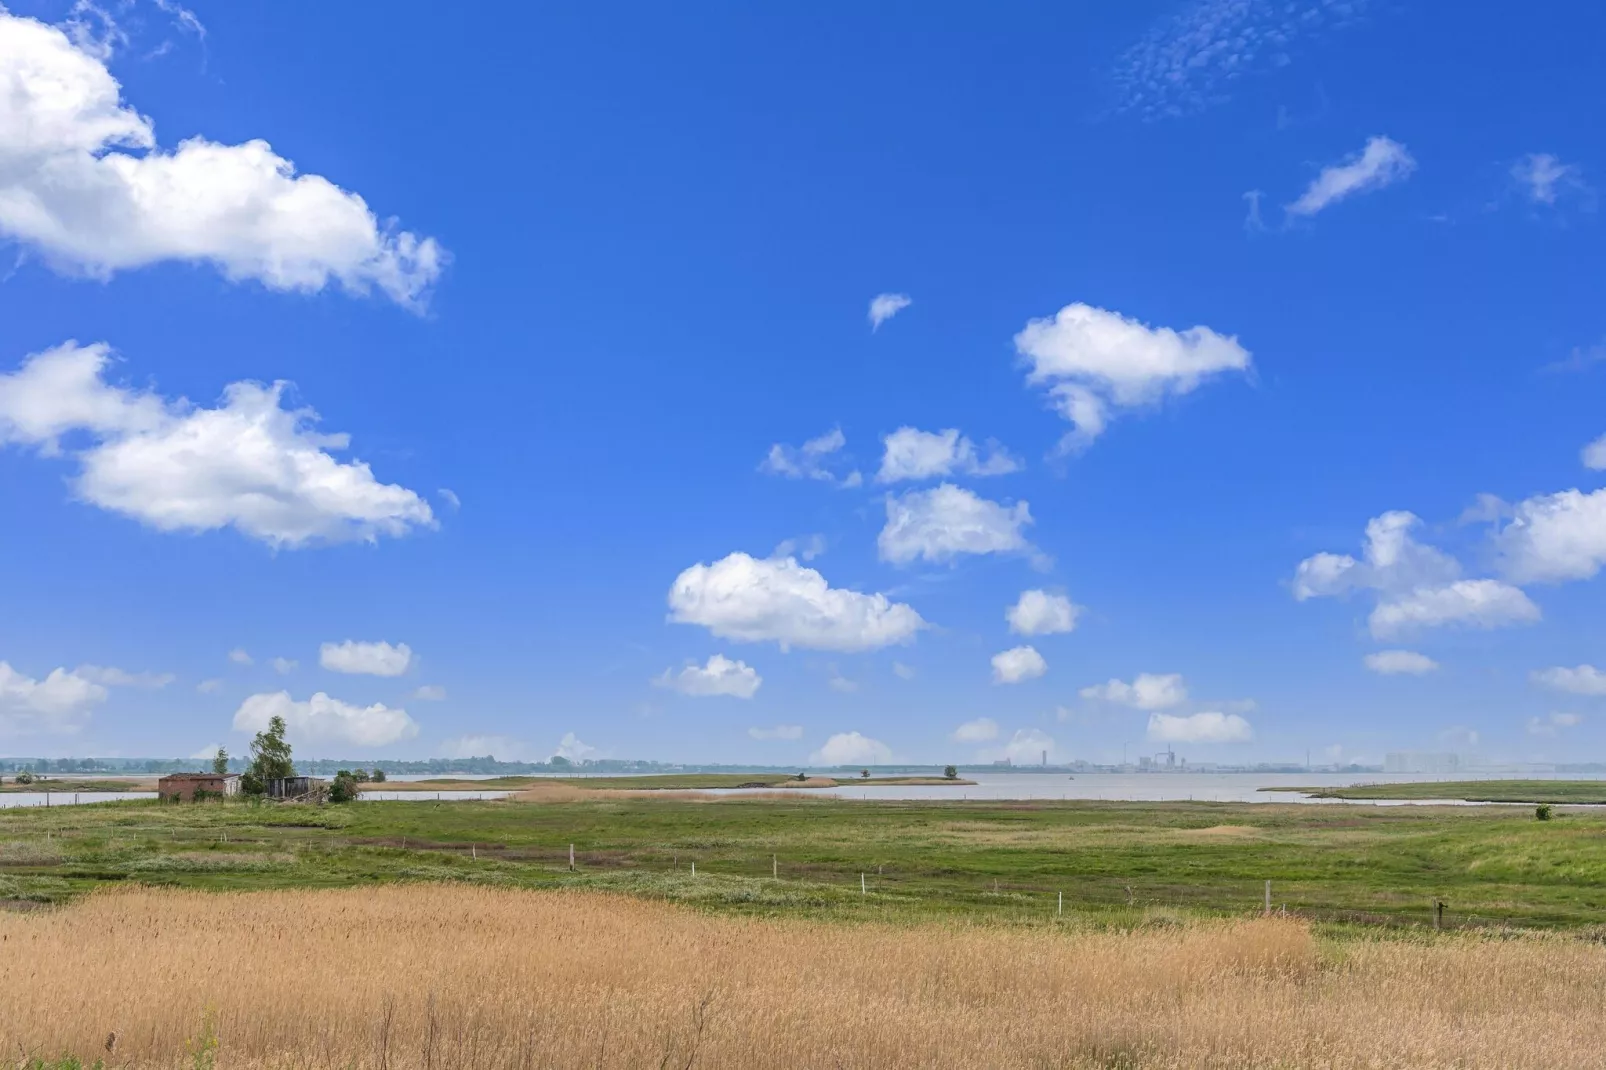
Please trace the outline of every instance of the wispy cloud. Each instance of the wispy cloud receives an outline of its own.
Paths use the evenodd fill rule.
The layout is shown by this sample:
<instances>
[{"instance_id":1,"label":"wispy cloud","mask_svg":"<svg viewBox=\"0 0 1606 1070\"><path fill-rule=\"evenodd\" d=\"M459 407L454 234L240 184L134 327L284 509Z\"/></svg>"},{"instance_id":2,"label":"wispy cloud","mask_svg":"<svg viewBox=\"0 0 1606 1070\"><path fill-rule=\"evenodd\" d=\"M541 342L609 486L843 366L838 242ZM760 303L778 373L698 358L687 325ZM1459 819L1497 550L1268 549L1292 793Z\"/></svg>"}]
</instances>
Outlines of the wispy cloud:
<instances>
[{"instance_id":1,"label":"wispy cloud","mask_svg":"<svg viewBox=\"0 0 1606 1070\"><path fill-rule=\"evenodd\" d=\"M1243 226L1246 231L1252 233L1262 232L1266 229L1262 216L1261 207L1263 192L1257 189L1248 191L1243 194L1243 198L1247 205L1247 211Z\"/></svg>"},{"instance_id":2,"label":"wispy cloud","mask_svg":"<svg viewBox=\"0 0 1606 1070\"><path fill-rule=\"evenodd\" d=\"M795 447L781 443L773 444L758 470L763 473L790 479L808 479L832 483L845 488L859 487L863 481L862 474L855 469L839 475L852 465L843 452L847 439L839 427Z\"/></svg>"},{"instance_id":3,"label":"wispy cloud","mask_svg":"<svg viewBox=\"0 0 1606 1070\"><path fill-rule=\"evenodd\" d=\"M1586 199L1593 208L1592 190L1582 177L1582 170L1578 165L1564 163L1555 155L1548 153L1531 153L1512 163L1510 171L1512 179L1526 199L1534 204L1552 208L1568 197L1578 196Z\"/></svg>"},{"instance_id":4,"label":"wispy cloud","mask_svg":"<svg viewBox=\"0 0 1606 1070\"><path fill-rule=\"evenodd\" d=\"M903 309L912 304L912 299L907 295L899 293L883 293L874 297L869 304L868 316L873 332Z\"/></svg>"},{"instance_id":5,"label":"wispy cloud","mask_svg":"<svg viewBox=\"0 0 1606 1070\"><path fill-rule=\"evenodd\" d=\"M1234 84L1247 75L1288 66L1297 47L1316 36L1356 22L1368 6L1370 0L1198 0L1158 22L1116 61L1111 75L1117 112L1155 119L1192 114L1229 99Z\"/></svg>"},{"instance_id":6,"label":"wispy cloud","mask_svg":"<svg viewBox=\"0 0 1606 1070\"><path fill-rule=\"evenodd\" d=\"M1416 169L1416 162L1404 145L1384 136L1374 136L1368 140L1362 151L1341 163L1325 167L1300 197L1285 209L1290 217L1309 217L1338 202L1356 194L1380 189L1406 179Z\"/></svg>"}]
</instances>

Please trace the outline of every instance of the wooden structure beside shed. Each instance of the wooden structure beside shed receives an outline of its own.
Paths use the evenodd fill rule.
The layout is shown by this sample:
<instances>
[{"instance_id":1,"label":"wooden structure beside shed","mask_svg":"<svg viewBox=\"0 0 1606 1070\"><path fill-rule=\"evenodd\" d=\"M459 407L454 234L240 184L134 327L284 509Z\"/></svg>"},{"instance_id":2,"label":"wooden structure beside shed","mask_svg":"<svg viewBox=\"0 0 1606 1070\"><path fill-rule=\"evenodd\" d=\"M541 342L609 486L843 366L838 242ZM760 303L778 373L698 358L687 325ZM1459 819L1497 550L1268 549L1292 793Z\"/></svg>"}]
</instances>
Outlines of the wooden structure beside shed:
<instances>
[{"instance_id":1,"label":"wooden structure beside shed","mask_svg":"<svg viewBox=\"0 0 1606 1070\"><path fill-rule=\"evenodd\" d=\"M323 789L324 781L319 778L307 776L294 776L290 777L269 779L266 783L266 795L271 798L284 800L302 798L313 794Z\"/></svg>"}]
</instances>

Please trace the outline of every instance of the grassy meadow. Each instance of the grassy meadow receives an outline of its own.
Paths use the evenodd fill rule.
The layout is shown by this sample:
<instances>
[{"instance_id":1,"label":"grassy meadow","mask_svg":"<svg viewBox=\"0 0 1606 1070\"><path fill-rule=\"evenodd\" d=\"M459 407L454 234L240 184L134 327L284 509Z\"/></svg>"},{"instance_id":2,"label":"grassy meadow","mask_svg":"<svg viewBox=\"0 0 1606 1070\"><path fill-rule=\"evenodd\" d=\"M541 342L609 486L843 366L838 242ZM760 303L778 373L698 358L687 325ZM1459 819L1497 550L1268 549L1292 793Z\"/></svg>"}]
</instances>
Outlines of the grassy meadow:
<instances>
[{"instance_id":1,"label":"grassy meadow","mask_svg":"<svg viewBox=\"0 0 1606 1070\"><path fill-rule=\"evenodd\" d=\"M1359 800L1455 800L1497 803L1606 804L1606 781L1500 779L1496 780L1366 784L1341 787L1311 788L1277 788L1268 790L1298 792L1320 798Z\"/></svg>"},{"instance_id":2,"label":"grassy meadow","mask_svg":"<svg viewBox=\"0 0 1606 1070\"><path fill-rule=\"evenodd\" d=\"M116 801L86 806L0 810L0 1051L24 1068L370 1070L557 1067L948 1066L1103 1068L1581 1067L1598 1065L1606 1024L1597 1007L1606 985L1606 812L1579 809L1536 822L1532 809L1086 802L854 801L780 790L743 798L545 783L510 800L363 802L342 806ZM1274 917L1261 917L1264 880L1273 880ZM1445 900L1444 932L1433 929L1433 901Z\"/></svg>"},{"instance_id":3,"label":"grassy meadow","mask_svg":"<svg viewBox=\"0 0 1606 1070\"><path fill-rule=\"evenodd\" d=\"M108 1067L357 1070L568 1067L741 1068L776 1066L911 1069L940 1066L1143 1070L1368 1067L1509 1070L1598 1066L1606 1031L1598 996L1606 986L1606 947L1552 934L1493 939L1465 934L1337 942L1317 937L1300 919L1193 920L1159 918L1120 934L1070 921L1024 928L951 919L934 925L834 924L807 919L735 917L593 892L429 885L225 895L125 886L87 897L66 908L0 916L0 1048L23 1059L102 1058Z\"/></svg>"},{"instance_id":4,"label":"grassy meadow","mask_svg":"<svg viewBox=\"0 0 1606 1070\"><path fill-rule=\"evenodd\" d=\"M1273 880L1273 906L1331 926L1419 927L1429 924L1434 900L1446 902L1445 925L1458 928L1593 929L1606 913L1606 812L1562 810L1553 821L1537 822L1530 808L1386 807L1208 803L849 801L777 790L762 798L701 796L684 792L589 791L548 784L522 801L370 802L325 807L120 801L90 806L0 810L0 901L53 904L101 887L130 884L211 890L336 888L431 880L505 888L577 888L622 892L736 913L897 922L937 919L1034 923L1064 911L1118 928L1157 910L1183 917L1240 917L1260 910L1265 880Z\"/></svg>"}]
</instances>

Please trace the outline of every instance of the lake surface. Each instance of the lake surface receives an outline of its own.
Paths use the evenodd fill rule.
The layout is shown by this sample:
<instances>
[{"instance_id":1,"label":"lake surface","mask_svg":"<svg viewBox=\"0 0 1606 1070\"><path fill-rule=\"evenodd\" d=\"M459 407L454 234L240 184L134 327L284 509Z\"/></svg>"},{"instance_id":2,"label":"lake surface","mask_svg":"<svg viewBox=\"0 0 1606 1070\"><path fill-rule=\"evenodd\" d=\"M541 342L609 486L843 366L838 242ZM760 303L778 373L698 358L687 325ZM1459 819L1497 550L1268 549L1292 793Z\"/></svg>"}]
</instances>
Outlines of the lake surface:
<instances>
[{"instance_id":1,"label":"lake surface","mask_svg":"<svg viewBox=\"0 0 1606 1070\"><path fill-rule=\"evenodd\" d=\"M156 799L157 792L79 792L30 792L0 793L0 808L43 806L56 806L98 803L107 803L125 800Z\"/></svg>"},{"instance_id":2,"label":"lake surface","mask_svg":"<svg viewBox=\"0 0 1606 1070\"><path fill-rule=\"evenodd\" d=\"M1058 773L967 773L964 778L976 781L975 786L871 786L816 790L820 793L851 799L914 800L941 799L995 800L1064 799L1122 801L1194 801L1371 805L1483 805L1454 800L1356 801L1313 798L1293 792L1259 790L1274 787L1339 787L1359 784L1435 782L1500 779L1508 778L1414 774L1254 773L1090 773L1073 775ZM1547 773L1544 779L1587 779L1591 777ZM750 789L715 789L720 793L740 794Z\"/></svg>"},{"instance_id":3,"label":"lake surface","mask_svg":"<svg viewBox=\"0 0 1606 1070\"><path fill-rule=\"evenodd\" d=\"M850 783L834 789L793 789L801 794L872 800L1020 800L1043 799L1127 801L1191 801L1357 805L1510 805L1469 803L1459 800L1347 800L1317 799L1294 792L1260 790L1275 787L1339 787L1360 784L1413 783L1536 778L1531 774L1507 777L1466 775L1289 773L1147 773L1141 774L979 773L965 775L976 784L967 786L919 785L853 787ZM42 792L0 793L0 808L100 804L157 797L154 792L75 793ZM388 791L381 788L362 792L363 800L427 802L500 799L514 793L503 790L453 790L437 792ZM705 789L708 793L738 795L777 788L756 789ZM1542 779L1599 779L1591 774L1543 774ZM392 779L425 779L421 776Z\"/></svg>"}]
</instances>

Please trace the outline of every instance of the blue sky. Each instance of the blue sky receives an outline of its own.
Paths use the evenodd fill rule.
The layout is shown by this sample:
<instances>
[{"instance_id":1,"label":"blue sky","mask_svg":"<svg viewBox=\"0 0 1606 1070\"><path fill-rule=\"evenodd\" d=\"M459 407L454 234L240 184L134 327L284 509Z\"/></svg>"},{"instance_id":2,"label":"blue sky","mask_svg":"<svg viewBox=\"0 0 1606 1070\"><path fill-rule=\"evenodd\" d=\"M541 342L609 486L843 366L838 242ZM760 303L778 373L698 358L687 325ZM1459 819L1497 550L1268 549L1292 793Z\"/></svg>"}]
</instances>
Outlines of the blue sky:
<instances>
[{"instance_id":1,"label":"blue sky","mask_svg":"<svg viewBox=\"0 0 1606 1070\"><path fill-rule=\"evenodd\" d=\"M1545 4L1516 21L1476 7L1236 0L1111 5L1089 14L1033 4L758 12L734 5L480 12L447 6L11 1L0 27L0 481L3 486L0 753L185 754L244 742L274 712L287 716L299 754L594 756L768 763L1113 758L1174 746L1195 761L1378 759L1389 749L1446 749L1508 758L1600 758L1606 731L1606 621L1595 573L1606 557L1605 411L1599 191L1606 175L1591 107L1606 87L1594 54L1606 17L1594 4Z\"/></svg>"}]
</instances>

